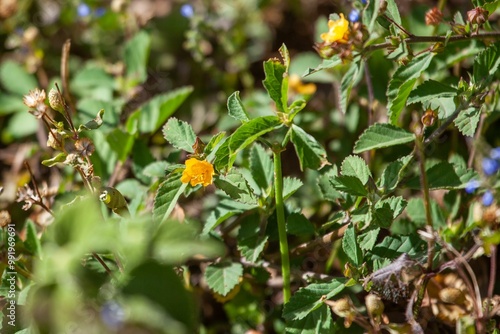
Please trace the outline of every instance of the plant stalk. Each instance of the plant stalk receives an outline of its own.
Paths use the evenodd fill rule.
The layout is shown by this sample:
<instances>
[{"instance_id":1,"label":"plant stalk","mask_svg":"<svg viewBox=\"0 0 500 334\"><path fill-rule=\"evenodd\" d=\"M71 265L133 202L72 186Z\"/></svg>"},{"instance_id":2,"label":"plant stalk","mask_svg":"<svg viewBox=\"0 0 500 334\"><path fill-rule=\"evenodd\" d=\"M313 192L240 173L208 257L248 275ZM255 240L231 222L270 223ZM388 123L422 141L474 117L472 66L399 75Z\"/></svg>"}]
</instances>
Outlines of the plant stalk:
<instances>
[{"instance_id":1,"label":"plant stalk","mask_svg":"<svg viewBox=\"0 0 500 334\"><path fill-rule=\"evenodd\" d=\"M289 301L291 296L290 281L290 268L289 251L287 237L285 217L284 213L283 190L282 164L281 159L281 154L282 148L277 145L273 148L274 168L274 177L275 199L275 207L277 218L280 248L283 284L283 299L285 304Z\"/></svg>"}]
</instances>

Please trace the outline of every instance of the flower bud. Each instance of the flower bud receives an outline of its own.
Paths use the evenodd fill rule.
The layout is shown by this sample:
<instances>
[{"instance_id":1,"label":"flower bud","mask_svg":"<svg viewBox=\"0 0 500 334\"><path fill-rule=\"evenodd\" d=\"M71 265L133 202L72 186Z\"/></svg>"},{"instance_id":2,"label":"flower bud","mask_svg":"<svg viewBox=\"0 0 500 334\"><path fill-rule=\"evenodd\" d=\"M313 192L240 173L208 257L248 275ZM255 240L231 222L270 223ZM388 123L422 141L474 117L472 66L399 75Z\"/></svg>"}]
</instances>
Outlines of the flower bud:
<instances>
[{"instance_id":1,"label":"flower bud","mask_svg":"<svg viewBox=\"0 0 500 334\"><path fill-rule=\"evenodd\" d=\"M422 117L421 120L422 124L426 127L432 126L434 123L437 117L437 116L434 110L430 109L428 109Z\"/></svg>"},{"instance_id":2,"label":"flower bud","mask_svg":"<svg viewBox=\"0 0 500 334\"><path fill-rule=\"evenodd\" d=\"M49 99L49 103L52 108L53 109L61 113L64 113L64 101L61 95L58 91L53 88L52 88L49 93L48 97Z\"/></svg>"}]
</instances>

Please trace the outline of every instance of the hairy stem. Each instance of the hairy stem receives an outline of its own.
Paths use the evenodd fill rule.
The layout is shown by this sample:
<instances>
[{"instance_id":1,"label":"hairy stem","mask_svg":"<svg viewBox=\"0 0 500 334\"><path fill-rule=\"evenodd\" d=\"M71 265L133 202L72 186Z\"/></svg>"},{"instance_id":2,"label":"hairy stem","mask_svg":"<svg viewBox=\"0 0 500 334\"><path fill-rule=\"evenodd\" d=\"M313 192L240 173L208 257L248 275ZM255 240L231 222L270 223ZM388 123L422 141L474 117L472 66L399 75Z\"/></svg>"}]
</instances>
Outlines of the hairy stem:
<instances>
[{"instance_id":1,"label":"hairy stem","mask_svg":"<svg viewBox=\"0 0 500 334\"><path fill-rule=\"evenodd\" d=\"M469 35L460 35L452 36L448 38L445 36L411 36L403 40L406 44L423 43L427 43L448 42L448 43L464 41L476 39L478 40L487 39L500 39L500 32L489 32L487 33L475 34ZM393 46L391 42L385 42L383 43L370 45L363 49L363 53L365 54L381 49L385 49Z\"/></svg>"},{"instance_id":2,"label":"hairy stem","mask_svg":"<svg viewBox=\"0 0 500 334\"><path fill-rule=\"evenodd\" d=\"M283 299L286 304L290 299L291 295L290 282L290 268L289 251L288 244L284 211L283 194L283 183L282 170L281 155L282 147L273 147L274 167L274 177L275 199L279 238L283 283Z\"/></svg>"},{"instance_id":3,"label":"hairy stem","mask_svg":"<svg viewBox=\"0 0 500 334\"><path fill-rule=\"evenodd\" d=\"M423 141L423 128L421 133L417 135L416 141L416 151L419 157L420 181L423 194L424 207L425 211L427 232L433 236L433 226L430 203L429 189L427 177L425 169L425 155ZM434 256L435 241L434 238L428 238L428 255L427 270L432 272L432 264Z\"/></svg>"}]
</instances>

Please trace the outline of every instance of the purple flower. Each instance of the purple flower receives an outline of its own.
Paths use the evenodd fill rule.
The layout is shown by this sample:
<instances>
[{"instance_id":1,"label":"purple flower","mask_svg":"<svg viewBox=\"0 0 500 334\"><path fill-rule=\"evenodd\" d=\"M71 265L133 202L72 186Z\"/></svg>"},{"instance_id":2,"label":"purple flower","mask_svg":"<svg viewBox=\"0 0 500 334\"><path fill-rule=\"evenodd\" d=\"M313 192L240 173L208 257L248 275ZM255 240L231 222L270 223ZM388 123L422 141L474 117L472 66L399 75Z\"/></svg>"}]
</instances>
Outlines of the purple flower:
<instances>
[{"instance_id":1,"label":"purple flower","mask_svg":"<svg viewBox=\"0 0 500 334\"><path fill-rule=\"evenodd\" d=\"M492 205L493 201L494 201L494 197L491 191L490 192L489 190L485 192L482 197L482 202L484 206L488 206Z\"/></svg>"},{"instance_id":2,"label":"purple flower","mask_svg":"<svg viewBox=\"0 0 500 334\"><path fill-rule=\"evenodd\" d=\"M360 17L360 13L359 10L354 8L354 9L350 10L352 11L348 14L348 17L349 21L353 22L357 22L358 21Z\"/></svg>"},{"instance_id":3,"label":"purple flower","mask_svg":"<svg viewBox=\"0 0 500 334\"><path fill-rule=\"evenodd\" d=\"M465 191L467 194L471 194L475 192L479 187L480 186L480 182L477 180L472 180L468 182L465 187Z\"/></svg>"},{"instance_id":4,"label":"purple flower","mask_svg":"<svg viewBox=\"0 0 500 334\"><path fill-rule=\"evenodd\" d=\"M361 0L362 4L366 4L367 2L367 0Z\"/></svg>"},{"instance_id":5,"label":"purple flower","mask_svg":"<svg viewBox=\"0 0 500 334\"><path fill-rule=\"evenodd\" d=\"M180 11L181 15L184 17L189 18L193 16L194 14L194 10L192 5L189 4L185 4L181 6Z\"/></svg>"},{"instance_id":6,"label":"purple flower","mask_svg":"<svg viewBox=\"0 0 500 334\"><path fill-rule=\"evenodd\" d=\"M493 149L490 152L490 156L491 158L496 160L500 160L500 147L497 147Z\"/></svg>"},{"instance_id":7,"label":"purple flower","mask_svg":"<svg viewBox=\"0 0 500 334\"><path fill-rule=\"evenodd\" d=\"M496 173L498 170L500 166L499 167L499 162L493 159L489 158L484 158L482 161L482 168L485 175L490 176Z\"/></svg>"},{"instance_id":8,"label":"purple flower","mask_svg":"<svg viewBox=\"0 0 500 334\"><path fill-rule=\"evenodd\" d=\"M117 303L113 301L109 301L102 306L100 314L103 322L110 328L114 329L118 329L122 325L125 318L125 313L122 307Z\"/></svg>"},{"instance_id":9,"label":"purple flower","mask_svg":"<svg viewBox=\"0 0 500 334\"><path fill-rule=\"evenodd\" d=\"M91 14L91 10L89 6L85 3L80 3L77 8L77 15L80 17L86 17L90 15Z\"/></svg>"}]
</instances>

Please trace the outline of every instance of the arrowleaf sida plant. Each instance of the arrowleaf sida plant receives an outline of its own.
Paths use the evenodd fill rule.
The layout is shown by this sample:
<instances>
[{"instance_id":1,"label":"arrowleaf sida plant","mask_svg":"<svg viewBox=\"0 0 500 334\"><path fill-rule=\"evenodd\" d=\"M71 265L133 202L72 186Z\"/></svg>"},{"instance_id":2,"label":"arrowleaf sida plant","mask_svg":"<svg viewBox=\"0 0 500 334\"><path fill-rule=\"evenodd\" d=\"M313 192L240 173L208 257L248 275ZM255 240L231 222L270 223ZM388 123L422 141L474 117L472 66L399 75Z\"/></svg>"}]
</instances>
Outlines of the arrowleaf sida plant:
<instances>
[{"instance_id":1,"label":"arrowleaf sida plant","mask_svg":"<svg viewBox=\"0 0 500 334\"><path fill-rule=\"evenodd\" d=\"M420 20L430 34L420 35L409 30L395 0L353 1L355 15L332 14L315 48L324 61L309 68L301 80L290 73L294 61L284 43L279 50L280 56L263 62L263 83L271 109L252 114L251 101L236 91L227 98L227 114L238 123L235 129L210 136L196 134L193 125L171 116L192 91L190 86L153 98L139 111L158 110L151 120L137 112L128 115L124 126L105 128L106 113L99 111L96 118L76 127L65 92L54 90L49 93L49 105L64 118L58 122L50 115L44 91L35 90L25 97L25 103L47 127L50 146L60 153L42 162L45 166L67 165L77 172L85 189L52 208L51 191L39 191L36 181L20 192L19 200L40 207L54 218L40 242L34 222L27 223L25 240L16 235L17 249L24 255L15 261L20 289L18 304L26 306L27 325L37 332L64 332L76 323L92 332L126 330L185 333L216 331L202 310L208 297L216 300L231 324L231 332L343 333L423 333L456 328L464 332L497 333L500 297L496 288L497 249L500 239L497 193L500 156L498 148L490 149L482 136L498 117L500 32L493 30L489 17L500 5L499 1L474 1L465 18L458 12L445 19L443 0ZM366 124L343 160L337 166L322 138L308 123L308 107L317 86L301 83L311 76L341 74L336 113L346 118L366 109ZM146 145L140 136L160 130L173 151L166 161L156 161L143 153ZM137 179L115 187L111 181L104 187L96 169L107 179L115 164L123 164L131 153ZM199 217L181 209L192 197L206 206ZM128 59L138 71L125 80L144 75L144 57ZM131 47L148 44L147 33L138 33ZM111 167L93 153L106 155L106 148L115 157ZM290 159L297 159L300 171L285 175ZM379 79L377 66L390 69L390 77ZM487 263L486 279L480 280L479 262ZM321 207L310 205L313 196L318 197ZM65 305L65 311L55 315L58 305ZM456 77L449 74L463 67ZM326 219L317 219L323 209ZM324 123L320 132L329 132Z\"/></svg>"}]
</instances>

